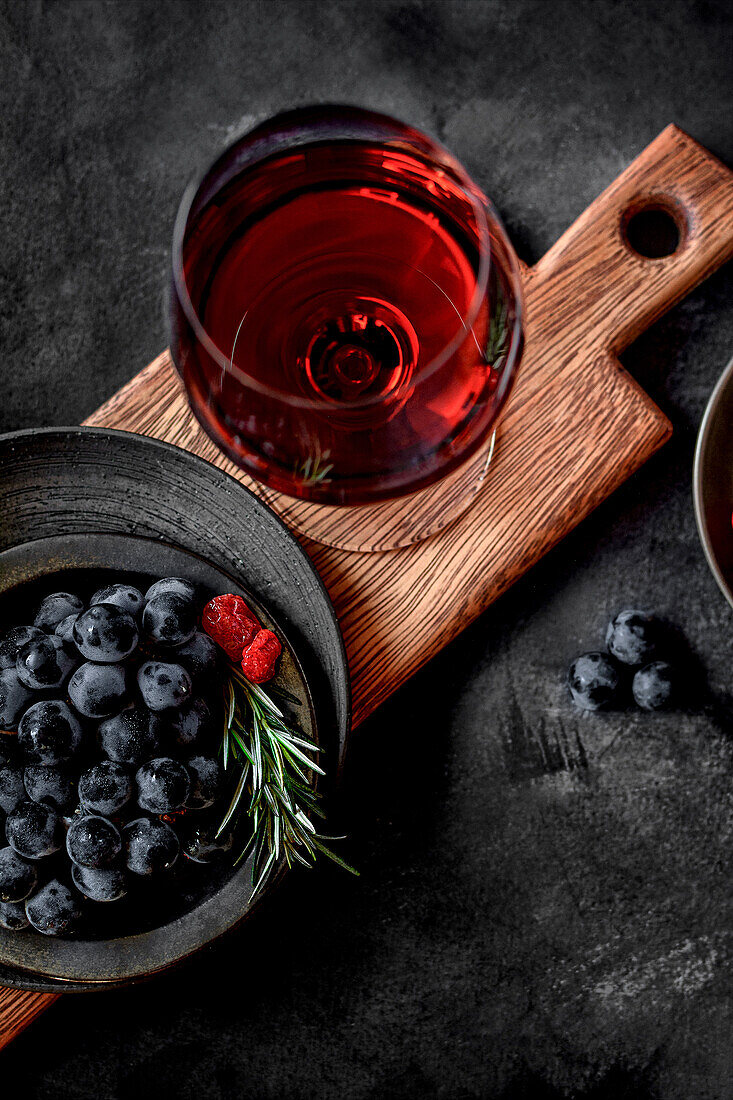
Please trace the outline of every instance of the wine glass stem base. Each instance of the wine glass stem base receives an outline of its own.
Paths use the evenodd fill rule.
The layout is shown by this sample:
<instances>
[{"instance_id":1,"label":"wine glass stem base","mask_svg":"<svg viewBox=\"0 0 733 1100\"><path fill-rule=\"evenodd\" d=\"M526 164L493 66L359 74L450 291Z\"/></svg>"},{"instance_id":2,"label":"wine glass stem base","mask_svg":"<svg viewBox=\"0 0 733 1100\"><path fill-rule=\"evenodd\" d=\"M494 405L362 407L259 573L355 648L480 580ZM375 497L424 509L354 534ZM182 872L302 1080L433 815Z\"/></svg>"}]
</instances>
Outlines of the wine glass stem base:
<instances>
[{"instance_id":1,"label":"wine glass stem base","mask_svg":"<svg viewBox=\"0 0 733 1100\"><path fill-rule=\"evenodd\" d=\"M471 504L484 483L495 451L496 435L494 431L483 448L449 475L425 489L391 500L356 506L333 506L292 498L258 483L254 489L294 532L312 541L334 547L357 552L382 552L407 546L431 537L458 519Z\"/></svg>"}]
</instances>

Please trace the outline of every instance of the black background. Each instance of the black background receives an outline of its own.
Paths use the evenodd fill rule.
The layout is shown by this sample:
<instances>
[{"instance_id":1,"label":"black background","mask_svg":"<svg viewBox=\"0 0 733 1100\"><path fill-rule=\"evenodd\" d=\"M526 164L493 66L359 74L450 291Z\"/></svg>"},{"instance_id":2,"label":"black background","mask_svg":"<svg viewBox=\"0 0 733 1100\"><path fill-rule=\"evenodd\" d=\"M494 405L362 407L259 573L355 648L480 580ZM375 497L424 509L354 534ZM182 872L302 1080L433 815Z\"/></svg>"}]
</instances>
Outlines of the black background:
<instances>
[{"instance_id":1,"label":"black background","mask_svg":"<svg viewBox=\"0 0 733 1100\"><path fill-rule=\"evenodd\" d=\"M733 765L729 730L706 713L585 717L570 709L561 680L572 655L597 645L608 615L623 604L657 608L683 626L723 704L731 684L731 615L708 572L697 541L690 497L692 443L707 396L733 350L733 271L723 269L628 350L623 360L675 422L673 442L518 586L382 709L354 739L341 809L359 881L332 869L297 876L244 930L176 973L129 992L63 999L0 1056L0 1080L41 1098L429 1098L721 1098L733 1096L732 916ZM190 172L239 130L282 107L313 101L349 101L388 111L443 139L493 197L523 259L533 262L670 120L727 161L733 163L733 5L723 0L644 2L509 0L458 2L4 3L0 4L0 330L0 430L78 422L166 346L162 294L175 206Z\"/></svg>"}]
</instances>

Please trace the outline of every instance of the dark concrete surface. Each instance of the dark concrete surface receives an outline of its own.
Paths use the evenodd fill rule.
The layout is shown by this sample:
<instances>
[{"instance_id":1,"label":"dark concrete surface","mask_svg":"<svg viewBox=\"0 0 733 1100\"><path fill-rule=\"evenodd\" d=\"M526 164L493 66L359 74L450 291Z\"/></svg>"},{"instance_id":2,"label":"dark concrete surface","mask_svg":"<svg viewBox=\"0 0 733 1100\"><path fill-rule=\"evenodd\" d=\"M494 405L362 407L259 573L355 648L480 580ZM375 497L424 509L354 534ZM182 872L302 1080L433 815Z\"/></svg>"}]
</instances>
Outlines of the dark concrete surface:
<instances>
[{"instance_id":1,"label":"dark concrete surface","mask_svg":"<svg viewBox=\"0 0 733 1100\"><path fill-rule=\"evenodd\" d=\"M733 350L733 269L712 277L624 355L625 362L671 416L677 432L672 443L503 600L375 716L354 740L341 810L360 880L329 870L293 876L279 897L242 932L173 975L129 992L64 999L0 1057L2 1087L16 1078L25 1097L125 1100L167 1097L377 1100L402 1097L511 1100L642 1098L717 1100L733 1096L733 865L733 746L729 722L733 619L707 570L696 536L689 490L693 440L707 396ZM442 137L493 196L524 259L535 260L610 180L671 120L733 164L733 7L726 0L445 2L3 3L0 9L0 233L1 429L78 422L165 346L161 301L174 208L190 170L240 128L284 106L315 100L349 100L390 111ZM562 684L566 664L580 650L596 646L609 613L629 603L659 609L680 623L706 670L717 705L686 714L582 716L570 708Z\"/></svg>"}]
</instances>

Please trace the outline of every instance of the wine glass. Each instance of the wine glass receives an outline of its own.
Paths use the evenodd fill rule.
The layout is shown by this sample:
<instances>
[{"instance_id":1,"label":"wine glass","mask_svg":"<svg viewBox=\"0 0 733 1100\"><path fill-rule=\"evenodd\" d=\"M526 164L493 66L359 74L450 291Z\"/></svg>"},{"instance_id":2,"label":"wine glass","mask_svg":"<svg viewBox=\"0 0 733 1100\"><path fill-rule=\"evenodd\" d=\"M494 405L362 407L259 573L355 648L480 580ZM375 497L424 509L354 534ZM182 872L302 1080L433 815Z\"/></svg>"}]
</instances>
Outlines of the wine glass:
<instances>
[{"instance_id":1,"label":"wine glass","mask_svg":"<svg viewBox=\"0 0 733 1100\"><path fill-rule=\"evenodd\" d=\"M397 120L354 107L316 106L280 113L235 141L183 195L174 230L171 350L194 413L213 441L258 483L265 498L308 535L336 545L354 545L352 516L359 517L356 549L383 547L395 499L406 496L394 545L426 537L464 509L483 476L496 422L515 375L523 347L521 284L517 259L492 205L455 158L437 142Z\"/></svg>"}]
</instances>

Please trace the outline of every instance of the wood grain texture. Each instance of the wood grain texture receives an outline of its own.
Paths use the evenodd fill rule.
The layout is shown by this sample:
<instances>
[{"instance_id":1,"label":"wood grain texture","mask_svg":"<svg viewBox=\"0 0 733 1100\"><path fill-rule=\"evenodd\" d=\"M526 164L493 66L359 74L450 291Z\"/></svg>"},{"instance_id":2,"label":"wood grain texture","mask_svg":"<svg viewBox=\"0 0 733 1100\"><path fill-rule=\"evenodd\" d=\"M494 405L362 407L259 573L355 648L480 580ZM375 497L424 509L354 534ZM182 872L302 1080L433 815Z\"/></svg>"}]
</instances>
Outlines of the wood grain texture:
<instances>
[{"instance_id":1,"label":"wood grain texture","mask_svg":"<svg viewBox=\"0 0 733 1100\"><path fill-rule=\"evenodd\" d=\"M469 511L430 540L387 553L362 554L309 542L305 544L332 597L344 633L352 677L355 723L359 722L472 621L658 449L672 432L668 420L623 369L615 356L658 317L733 254L733 174L679 129L670 125L588 209L533 268L525 270L526 348L518 380L501 420L497 449L485 484ZM163 353L88 420L91 424L121 428L163 439L200 454L258 493L258 486L218 452L193 418L167 351ZM673 256L650 260L639 256L627 245L623 229L628 213L651 204L670 210L681 228L681 246ZM8 1041L6 1026L20 993L0 990L0 1043ZM35 994L36 1013L51 999Z\"/></svg>"},{"instance_id":2,"label":"wood grain texture","mask_svg":"<svg viewBox=\"0 0 733 1100\"><path fill-rule=\"evenodd\" d=\"M7 988L0 988L0 1049L8 1044L28 1026L32 1023L34 1019L48 1008L59 998L59 994L46 994Z\"/></svg>"}]
</instances>

